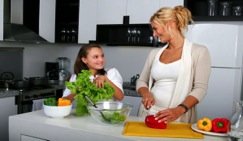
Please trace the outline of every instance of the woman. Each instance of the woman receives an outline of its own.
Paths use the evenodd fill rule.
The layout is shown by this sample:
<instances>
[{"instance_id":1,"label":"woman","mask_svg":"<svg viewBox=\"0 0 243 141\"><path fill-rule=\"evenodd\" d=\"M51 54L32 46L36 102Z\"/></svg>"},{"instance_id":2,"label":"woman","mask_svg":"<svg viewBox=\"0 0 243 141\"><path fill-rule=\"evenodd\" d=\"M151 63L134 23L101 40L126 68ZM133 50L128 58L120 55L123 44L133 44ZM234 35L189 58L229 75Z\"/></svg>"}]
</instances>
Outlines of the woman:
<instances>
[{"instance_id":1,"label":"woman","mask_svg":"<svg viewBox=\"0 0 243 141\"><path fill-rule=\"evenodd\" d=\"M115 90L115 92L113 98L114 100L118 100L121 101L124 97L122 83L123 85L123 81L121 76L117 69L113 68L109 69L104 69L105 59L104 54L102 49L99 45L95 44L88 44L86 45L85 45L80 49L76 59L76 61L74 65L74 73L71 77L69 81L72 82L76 81L77 74L78 75L81 71L82 70L89 70L92 72L92 76L90 78L92 82L96 84L96 86L100 88L104 87L104 83L106 82L110 84ZM75 93L73 95L67 87L64 91L63 96L72 101L74 100Z\"/></svg>"},{"instance_id":2,"label":"woman","mask_svg":"<svg viewBox=\"0 0 243 141\"><path fill-rule=\"evenodd\" d=\"M173 121L189 123L195 123L196 119L196 115L195 106L202 100L206 93L210 74L210 70L211 64L209 50L205 47L191 42L184 37L183 33L188 27L188 23L193 22L190 11L184 7L180 6L173 8L161 8L151 17L150 21L153 32L153 36L159 38L161 42L168 44L165 47L152 50L149 55L139 79L138 79L136 87L137 92L142 95L142 103L139 110L139 116L145 116L148 114L153 114L159 122L164 122L168 123Z\"/></svg>"}]
</instances>

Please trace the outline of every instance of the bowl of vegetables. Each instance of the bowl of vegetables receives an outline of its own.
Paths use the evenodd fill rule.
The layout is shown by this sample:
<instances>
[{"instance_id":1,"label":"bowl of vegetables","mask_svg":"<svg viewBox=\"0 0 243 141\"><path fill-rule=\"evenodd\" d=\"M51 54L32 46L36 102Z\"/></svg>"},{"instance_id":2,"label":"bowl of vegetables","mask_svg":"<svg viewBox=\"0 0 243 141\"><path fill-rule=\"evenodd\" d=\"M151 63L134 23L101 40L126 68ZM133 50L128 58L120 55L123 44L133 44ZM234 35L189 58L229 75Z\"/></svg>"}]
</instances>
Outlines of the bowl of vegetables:
<instances>
[{"instance_id":1,"label":"bowl of vegetables","mask_svg":"<svg viewBox=\"0 0 243 141\"><path fill-rule=\"evenodd\" d=\"M59 98L57 102L56 99L57 98L46 98L44 101L43 107L45 115L49 116L47 117L56 118L63 118L67 116L71 113L72 105L70 100L63 98Z\"/></svg>"},{"instance_id":2,"label":"bowl of vegetables","mask_svg":"<svg viewBox=\"0 0 243 141\"><path fill-rule=\"evenodd\" d=\"M133 107L134 106L128 103L125 103L113 101L102 101L104 102L99 102L95 103L95 106L91 104L89 105L88 106L89 113L90 113L93 119L102 124L109 125L119 125L125 123L125 122L129 115Z\"/></svg>"}]
</instances>

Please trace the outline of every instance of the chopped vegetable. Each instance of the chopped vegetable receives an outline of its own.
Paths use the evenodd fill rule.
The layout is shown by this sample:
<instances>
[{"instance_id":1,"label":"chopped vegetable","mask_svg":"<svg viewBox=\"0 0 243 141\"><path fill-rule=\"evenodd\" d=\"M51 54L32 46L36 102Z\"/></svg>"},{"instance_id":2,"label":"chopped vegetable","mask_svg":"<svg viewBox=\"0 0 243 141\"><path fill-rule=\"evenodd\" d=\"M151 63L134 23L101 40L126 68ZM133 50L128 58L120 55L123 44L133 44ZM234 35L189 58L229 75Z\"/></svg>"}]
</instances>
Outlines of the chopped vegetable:
<instances>
[{"instance_id":1,"label":"chopped vegetable","mask_svg":"<svg viewBox=\"0 0 243 141\"><path fill-rule=\"evenodd\" d=\"M58 102L58 106L67 106L71 104L71 101L69 99L63 98L59 98L57 104Z\"/></svg>"},{"instance_id":2,"label":"chopped vegetable","mask_svg":"<svg viewBox=\"0 0 243 141\"><path fill-rule=\"evenodd\" d=\"M197 125L198 129L206 131L211 131L212 129L212 123L211 119L210 119L206 117L203 118L197 121Z\"/></svg>"},{"instance_id":3,"label":"chopped vegetable","mask_svg":"<svg viewBox=\"0 0 243 141\"><path fill-rule=\"evenodd\" d=\"M215 118L214 120L213 118L212 124L212 128L213 132L223 133L227 133L228 130L229 132L230 128L230 121L228 119L224 118Z\"/></svg>"},{"instance_id":4,"label":"chopped vegetable","mask_svg":"<svg viewBox=\"0 0 243 141\"><path fill-rule=\"evenodd\" d=\"M124 114L117 112L115 112L111 114L109 113L104 113L105 118L110 121L111 124L116 124L122 122L126 120L126 116ZM102 116L101 118L103 118Z\"/></svg>"},{"instance_id":5,"label":"chopped vegetable","mask_svg":"<svg viewBox=\"0 0 243 141\"><path fill-rule=\"evenodd\" d=\"M94 103L99 101L102 100L108 100L112 98L114 94L115 90L115 89L106 82L104 84L104 88L99 88L90 80L90 76L92 75L91 71L87 70L82 70L78 75L75 82L66 82L67 89L68 88L71 92L71 93L75 94L76 104L76 115L78 116L82 116L89 113L87 107L88 102L84 96L85 95L87 95Z\"/></svg>"},{"instance_id":6,"label":"chopped vegetable","mask_svg":"<svg viewBox=\"0 0 243 141\"><path fill-rule=\"evenodd\" d=\"M44 105L51 106L57 106L57 102L55 97L52 97L44 99Z\"/></svg>"},{"instance_id":7,"label":"chopped vegetable","mask_svg":"<svg viewBox=\"0 0 243 141\"><path fill-rule=\"evenodd\" d=\"M147 117L146 115L145 122L145 123L148 127L153 128L161 129L165 129L167 126L165 122L158 122L158 120L155 120L155 119L154 115L148 115Z\"/></svg>"}]
</instances>

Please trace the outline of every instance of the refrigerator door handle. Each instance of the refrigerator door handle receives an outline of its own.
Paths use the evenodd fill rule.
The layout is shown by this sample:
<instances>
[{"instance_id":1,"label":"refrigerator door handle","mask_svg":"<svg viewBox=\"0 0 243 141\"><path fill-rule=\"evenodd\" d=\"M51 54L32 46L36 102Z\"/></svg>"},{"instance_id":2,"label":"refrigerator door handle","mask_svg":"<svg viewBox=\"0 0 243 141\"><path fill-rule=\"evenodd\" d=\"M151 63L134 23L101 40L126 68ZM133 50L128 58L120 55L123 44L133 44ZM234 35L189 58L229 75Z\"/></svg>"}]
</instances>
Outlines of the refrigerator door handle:
<instances>
[{"instance_id":1,"label":"refrigerator door handle","mask_svg":"<svg viewBox=\"0 0 243 141\"><path fill-rule=\"evenodd\" d=\"M241 67L221 67L215 66L211 66L211 68L215 68L228 69L241 69Z\"/></svg>"}]
</instances>

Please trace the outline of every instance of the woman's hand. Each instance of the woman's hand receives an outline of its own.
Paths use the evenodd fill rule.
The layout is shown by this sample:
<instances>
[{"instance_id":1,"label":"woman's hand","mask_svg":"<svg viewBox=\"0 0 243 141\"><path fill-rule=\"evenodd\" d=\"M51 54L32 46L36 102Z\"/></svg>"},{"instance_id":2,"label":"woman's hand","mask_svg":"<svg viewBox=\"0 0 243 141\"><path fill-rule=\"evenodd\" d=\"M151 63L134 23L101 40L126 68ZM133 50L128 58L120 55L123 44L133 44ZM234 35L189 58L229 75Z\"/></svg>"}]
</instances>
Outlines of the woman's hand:
<instances>
[{"instance_id":1,"label":"woman's hand","mask_svg":"<svg viewBox=\"0 0 243 141\"><path fill-rule=\"evenodd\" d=\"M179 118L183 113L181 109L179 108L181 107L175 107L177 108L172 108L164 110L159 111L156 115L155 113L155 117L157 121L158 119L158 122L163 122L168 123L173 121Z\"/></svg>"},{"instance_id":2,"label":"woman's hand","mask_svg":"<svg viewBox=\"0 0 243 141\"><path fill-rule=\"evenodd\" d=\"M96 84L97 87L100 88L104 88L104 84L107 78L107 77L103 75L99 75L96 79L94 79L93 83Z\"/></svg>"},{"instance_id":3,"label":"woman's hand","mask_svg":"<svg viewBox=\"0 0 243 141\"><path fill-rule=\"evenodd\" d=\"M145 108L145 109L149 110L148 109L155 104L155 100L152 94L150 93L145 94L143 95L142 102Z\"/></svg>"}]
</instances>

